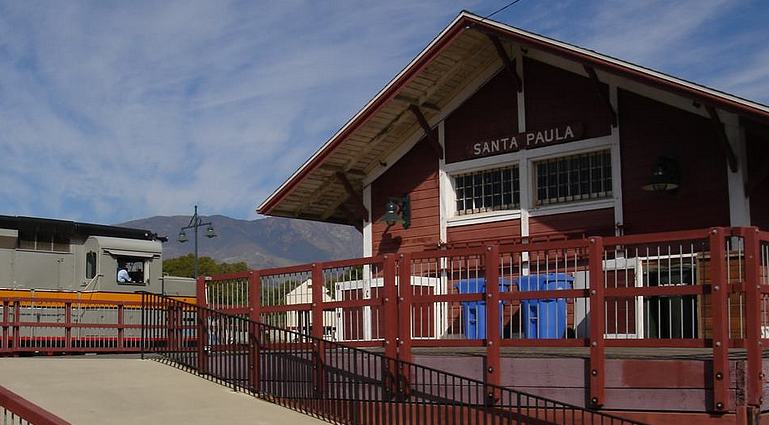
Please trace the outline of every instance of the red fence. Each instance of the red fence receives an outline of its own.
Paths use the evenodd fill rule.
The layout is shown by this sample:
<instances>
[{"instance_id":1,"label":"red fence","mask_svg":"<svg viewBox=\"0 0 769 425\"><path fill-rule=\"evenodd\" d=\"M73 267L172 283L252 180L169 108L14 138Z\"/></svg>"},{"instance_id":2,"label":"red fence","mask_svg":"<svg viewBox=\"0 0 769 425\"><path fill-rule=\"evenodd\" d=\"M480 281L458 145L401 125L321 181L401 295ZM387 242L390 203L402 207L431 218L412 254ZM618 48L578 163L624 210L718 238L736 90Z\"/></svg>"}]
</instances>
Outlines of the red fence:
<instances>
[{"instance_id":1,"label":"red fence","mask_svg":"<svg viewBox=\"0 0 769 425\"><path fill-rule=\"evenodd\" d=\"M143 317L145 341L154 341L144 349L188 370L240 390L338 424L532 424L575 425L595 424L616 425L643 425L635 421L498 386L476 379L467 378L343 344L263 324L243 317L178 301L161 295L143 294Z\"/></svg>"},{"instance_id":2,"label":"red fence","mask_svg":"<svg viewBox=\"0 0 769 425\"><path fill-rule=\"evenodd\" d=\"M0 412L2 412L3 424L8 425L70 425L70 423L49 412L34 404L15 393L1 386L0 387Z\"/></svg>"},{"instance_id":3,"label":"red fence","mask_svg":"<svg viewBox=\"0 0 769 425\"><path fill-rule=\"evenodd\" d=\"M202 279L198 282L198 304L250 317L274 326L359 347L382 347L386 355L409 361L414 347L485 347L487 382L498 385L501 347L589 347L589 399L595 407L604 404L606 347L657 347L706 348L712 350L712 411L729 411L729 349L744 348L747 352L747 404L760 407L763 377L761 351L769 332L769 233L752 228L717 228L700 230L537 243L426 251L270 269Z\"/></svg>"},{"instance_id":4,"label":"red fence","mask_svg":"<svg viewBox=\"0 0 769 425\"><path fill-rule=\"evenodd\" d=\"M0 354L36 353L129 352L139 352L141 344L141 301L113 301L54 298L16 297L2 299L1 314L2 339L0 339Z\"/></svg>"}]
</instances>

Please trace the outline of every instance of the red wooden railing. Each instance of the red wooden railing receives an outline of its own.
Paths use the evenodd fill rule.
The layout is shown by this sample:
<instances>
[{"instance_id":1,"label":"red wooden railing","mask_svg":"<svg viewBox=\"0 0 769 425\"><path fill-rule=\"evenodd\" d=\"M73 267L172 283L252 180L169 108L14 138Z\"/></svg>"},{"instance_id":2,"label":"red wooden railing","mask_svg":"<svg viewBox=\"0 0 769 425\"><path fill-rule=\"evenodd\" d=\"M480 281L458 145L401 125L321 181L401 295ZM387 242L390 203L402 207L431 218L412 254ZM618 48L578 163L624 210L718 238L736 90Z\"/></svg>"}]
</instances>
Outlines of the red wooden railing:
<instances>
[{"instance_id":1,"label":"red wooden railing","mask_svg":"<svg viewBox=\"0 0 769 425\"><path fill-rule=\"evenodd\" d=\"M139 352L141 344L141 301L120 301L86 300L74 298L38 298L29 296L2 299L0 354L37 353L112 353Z\"/></svg>"},{"instance_id":2,"label":"red wooden railing","mask_svg":"<svg viewBox=\"0 0 769 425\"><path fill-rule=\"evenodd\" d=\"M4 387L0 386L0 409L4 424L11 425L70 425L70 423L18 395Z\"/></svg>"},{"instance_id":3,"label":"red wooden railing","mask_svg":"<svg viewBox=\"0 0 769 425\"><path fill-rule=\"evenodd\" d=\"M617 347L657 347L706 348L712 350L712 412L735 410L729 395L729 349L746 348L747 358L747 404L760 407L763 381L761 351L769 329L769 233L752 228L715 228L698 230L521 244L492 244L476 247L434 250L260 270L224 276L207 277L198 281L198 303L272 325L359 347L383 347L386 356L409 361L415 347L485 347L488 383L499 385L500 347L589 347L589 399L595 407L604 404L606 348Z\"/></svg>"}]
</instances>

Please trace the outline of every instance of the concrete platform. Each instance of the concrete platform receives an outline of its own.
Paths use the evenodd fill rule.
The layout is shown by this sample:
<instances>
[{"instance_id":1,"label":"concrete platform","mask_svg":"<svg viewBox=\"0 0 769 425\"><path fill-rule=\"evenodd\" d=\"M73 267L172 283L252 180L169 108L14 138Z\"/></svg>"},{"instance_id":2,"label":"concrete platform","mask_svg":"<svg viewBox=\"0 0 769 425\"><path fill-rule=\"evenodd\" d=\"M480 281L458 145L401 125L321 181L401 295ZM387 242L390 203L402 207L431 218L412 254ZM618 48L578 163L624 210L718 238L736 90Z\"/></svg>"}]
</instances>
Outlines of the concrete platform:
<instances>
[{"instance_id":1,"label":"concrete platform","mask_svg":"<svg viewBox=\"0 0 769 425\"><path fill-rule=\"evenodd\" d=\"M232 390L157 361L126 357L83 356L75 357L0 358L0 384L12 391L76 425L127 424L185 424L189 425L204 424L280 424L293 425L326 423L319 420Z\"/></svg>"}]
</instances>

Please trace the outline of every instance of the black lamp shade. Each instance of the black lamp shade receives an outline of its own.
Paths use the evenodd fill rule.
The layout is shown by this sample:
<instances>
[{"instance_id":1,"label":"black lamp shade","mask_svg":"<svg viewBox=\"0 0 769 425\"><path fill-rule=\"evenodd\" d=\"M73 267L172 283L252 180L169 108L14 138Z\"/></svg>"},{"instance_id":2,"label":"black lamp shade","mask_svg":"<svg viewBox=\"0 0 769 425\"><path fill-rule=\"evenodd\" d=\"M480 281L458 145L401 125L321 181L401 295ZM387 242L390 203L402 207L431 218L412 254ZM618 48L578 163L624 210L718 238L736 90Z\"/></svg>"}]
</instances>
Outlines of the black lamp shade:
<instances>
[{"instance_id":1,"label":"black lamp shade","mask_svg":"<svg viewBox=\"0 0 769 425\"><path fill-rule=\"evenodd\" d=\"M652 170L652 175L648 183L641 188L646 191L654 191L658 192L663 191L670 191L678 189L680 182L679 170L677 161L671 158L663 157L659 157Z\"/></svg>"}]
</instances>

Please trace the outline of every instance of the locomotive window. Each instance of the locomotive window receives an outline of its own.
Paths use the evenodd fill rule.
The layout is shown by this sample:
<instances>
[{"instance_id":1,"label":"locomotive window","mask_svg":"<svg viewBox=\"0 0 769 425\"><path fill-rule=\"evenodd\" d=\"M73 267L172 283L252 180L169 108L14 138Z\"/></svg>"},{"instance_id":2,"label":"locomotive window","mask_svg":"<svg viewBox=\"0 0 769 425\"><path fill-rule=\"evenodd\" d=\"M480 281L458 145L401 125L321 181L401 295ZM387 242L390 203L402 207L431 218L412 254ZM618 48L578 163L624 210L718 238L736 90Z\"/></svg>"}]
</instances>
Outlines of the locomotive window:
<instances>
[{"instance_id":1,"label":"locomotive window","mask_svg":"<svg viewBox=\"0 0 769 425\"><path fill-rule=\"evenodd\" d=\"M143 285L145 282L145 264L144 259L127 257L116 257L118 265L115 275L117 281L117 274L124 266L131 280L130 282L118 282L119 284L134 285Z\"/></svg>"},{"instance_id":2,"label":"locomotive window","mask_svg":"<svg viewBox=\"0 0 769 425\"><path fill-rule=\"evenodd\" d=\"M96 274L96 262L97 257L96 252L91 251L86 254L86 279L93 279Z\"/></svg>"},{"instance_id":3,"label":"locomotive window","mask_svg":"<svg viewBox=\"0 0 769 425\"><path fill-rule=\"evenodd\" d=\"M18 247L21 249L25 249L41 251L69 252L70 248L70 240L68 236L61 234L40 230L35 231L19 230Z\"/></svg>"}]
</instances>

